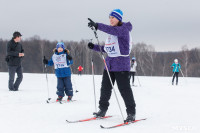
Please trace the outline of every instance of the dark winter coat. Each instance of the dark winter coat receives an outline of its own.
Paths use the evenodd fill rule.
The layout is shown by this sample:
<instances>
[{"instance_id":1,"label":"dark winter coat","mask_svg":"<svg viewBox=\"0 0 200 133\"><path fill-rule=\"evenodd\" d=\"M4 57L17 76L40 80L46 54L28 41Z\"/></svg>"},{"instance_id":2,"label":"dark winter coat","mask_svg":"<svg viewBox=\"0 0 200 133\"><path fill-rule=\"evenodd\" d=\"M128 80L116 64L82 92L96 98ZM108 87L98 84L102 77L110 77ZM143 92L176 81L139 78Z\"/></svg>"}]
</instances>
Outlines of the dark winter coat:
<instances>
[{"instance_id":1,"label":"dark winter coat","mask_svg":"<svg viewBox=\"0 0 200 133\"><path fill-rule=\"evenodd\" d=\"M8 66L19 66L21 65L22 57L19 57L19 53L24 53L24 50L21 44L17 42L17 44L13 39L11 40L7 43L7 52L6 59Z\"/></svg>"}]
</instances>

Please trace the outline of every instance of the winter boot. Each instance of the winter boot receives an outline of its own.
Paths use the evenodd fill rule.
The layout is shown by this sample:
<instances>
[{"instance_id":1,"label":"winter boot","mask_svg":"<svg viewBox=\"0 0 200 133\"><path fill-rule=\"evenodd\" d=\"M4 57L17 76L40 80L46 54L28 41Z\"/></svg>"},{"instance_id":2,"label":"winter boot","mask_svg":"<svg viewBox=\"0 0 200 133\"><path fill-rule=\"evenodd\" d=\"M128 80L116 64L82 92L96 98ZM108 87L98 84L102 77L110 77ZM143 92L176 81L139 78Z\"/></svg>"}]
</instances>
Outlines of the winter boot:
<instances>
[{"instance_id":1,"label":"winter boot","mask_svg":"<svg viewBox=\"0 0 200 133\"><path fill-rule=\"evenodd\" d=\"M174 82L172 82L172 85L174 85Z\"/></svg>"},{"instance_id":2,"label":"winter boot","mask_svg":"<svg viewBox=\"0 0 200 133\"><path fill-rule=\"evenodd\" d=\"M100 110L96 113L97 112L93 113L93 115L98 118L100 117L104 117L107 111L106 109L106 111Z\"/></svg>"},{"instance_id":3,"label":"winter boot","mask_svg":"<svg viewBox=\"0 0 200 133\"><path fill-rule=\"evenodd\" d=\"M55 101L57 102L62 101L63 96L62 98L62 96L58 96L57 100Z\"/></svg>"},{"instance_id":4,"label":"winter boot","mask_svg":"<svg viewBox=\"0 0 200 133\"><path fill-rule=\"evenodd\" d=\"M67 101L70 102L68 101L72 101L72 96L68 96L68 97Z\"/></svg>"},{"instance_id":5,"label":"winter boot","mask_svg":"<svg viewBox=\"0 0 200 133\"><path fill-rule=\"evenodd\" d=\"M132 122L135 121L135 114L128 114L126 120L124 120L124 123L128 122Z\"/></svg>"},{"instance_id":6,"label":"winter boot","mask_svg":"<svg viewBox=\"0 0 200 133\"><path fill-rule=\"evenodd\" d=\"M18 89L14 88L13 91L18 91Z\"/></svg>"},{"instance_id":7,"label":"winter boot","mask_svg":"<svg viewBox=\"0 0 200 133\"><path fill-rule=\"evenodd\" d=\"M176 82L176 85L178 85L178 82Z\"/></svg>"}]
</instances>

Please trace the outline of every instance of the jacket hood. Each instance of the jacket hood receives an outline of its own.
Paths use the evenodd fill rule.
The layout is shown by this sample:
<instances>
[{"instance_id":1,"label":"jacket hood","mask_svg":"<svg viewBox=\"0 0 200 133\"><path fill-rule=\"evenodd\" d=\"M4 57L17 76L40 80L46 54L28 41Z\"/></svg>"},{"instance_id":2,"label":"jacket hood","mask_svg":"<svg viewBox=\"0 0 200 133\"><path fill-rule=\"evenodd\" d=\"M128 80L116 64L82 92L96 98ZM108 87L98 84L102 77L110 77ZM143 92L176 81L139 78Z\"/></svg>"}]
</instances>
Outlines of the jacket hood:
<instances>
[{"instance_id":1,"label":"jacket hood","mask_svg":"<svg viewBox=\"0 0 200 133\"><path fill-rule=\"evenodd\" d=\"M68 49L64 49L63 52L59 53L59 54L63 53L67 53L69 56L70 52ZM58 54L58 52L56 48L54 48L53 51L54 53Z\"/></svg>"},{"instance_id":2,"label":"jacket hood","mask_svg":"<svg viewBox=\"0 0 200 133\"><path fill-rule=\"evenodd\" d=\"M122 26L126 27L129 31L132 31L132 24L129 22L123 22Z\"/></svg>"}]
</instances>

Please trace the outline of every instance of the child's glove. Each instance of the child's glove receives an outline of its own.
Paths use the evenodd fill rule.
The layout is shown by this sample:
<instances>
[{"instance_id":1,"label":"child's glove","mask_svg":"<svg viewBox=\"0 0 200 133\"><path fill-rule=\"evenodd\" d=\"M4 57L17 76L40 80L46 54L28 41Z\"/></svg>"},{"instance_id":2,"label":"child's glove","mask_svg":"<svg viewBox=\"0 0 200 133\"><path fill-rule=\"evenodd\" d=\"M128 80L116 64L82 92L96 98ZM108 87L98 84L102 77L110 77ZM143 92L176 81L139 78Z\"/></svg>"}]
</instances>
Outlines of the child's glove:
<instances>
[{"instance_id":1,"label":"child's glove","mask_svg":"<svg viewBox=\"0 0 200 133\"><path fill-rule=\"evenodd\" d=\"M44 64L48 64L48 60L45 58L45 55L43 61Z\"/></svg>"},{"instance_id":2,"label":"child's glove","mask_svg":"<svg viewBox=\"0 0 200 133\"><path fill-rule=\"evenodd\" d=\"M69 55L67 55L67 59L70 60L72 60L72 57Z\"/></svg>"}]
</instances>

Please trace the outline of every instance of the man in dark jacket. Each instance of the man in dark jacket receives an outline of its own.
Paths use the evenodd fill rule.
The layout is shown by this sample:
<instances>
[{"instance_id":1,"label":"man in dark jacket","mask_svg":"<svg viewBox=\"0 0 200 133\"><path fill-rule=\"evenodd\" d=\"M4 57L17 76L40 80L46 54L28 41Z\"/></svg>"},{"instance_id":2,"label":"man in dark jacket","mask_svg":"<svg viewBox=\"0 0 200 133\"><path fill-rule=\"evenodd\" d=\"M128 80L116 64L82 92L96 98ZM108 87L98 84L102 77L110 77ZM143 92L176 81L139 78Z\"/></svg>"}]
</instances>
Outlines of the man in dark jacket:
<instances>
[{"instance_id":1,"label":"man in dark jacket","mask_svg":"<svg viewBox=\"0 0 200 133\"><path fill-rule=\"evenodd\" d=\"M21 36L22 36L20 32L14 32L13 34L13 38L8 42L7 47L7 53L6 60L8 65L9 77L9 81L8 86L10 91L18 91L19 86L22 80L23 76L21 62L23 56L24 58L24 51L22 46L19 42L21 41ZM15 82L14 83L15 76L15 72L16 72L18 77L17 78Z\"/></svg>"}]
</instances>

